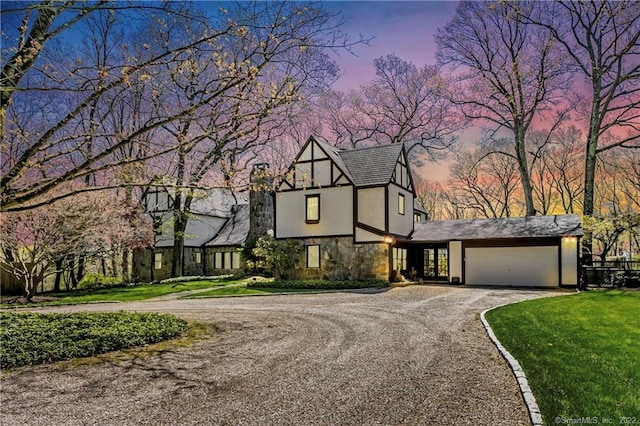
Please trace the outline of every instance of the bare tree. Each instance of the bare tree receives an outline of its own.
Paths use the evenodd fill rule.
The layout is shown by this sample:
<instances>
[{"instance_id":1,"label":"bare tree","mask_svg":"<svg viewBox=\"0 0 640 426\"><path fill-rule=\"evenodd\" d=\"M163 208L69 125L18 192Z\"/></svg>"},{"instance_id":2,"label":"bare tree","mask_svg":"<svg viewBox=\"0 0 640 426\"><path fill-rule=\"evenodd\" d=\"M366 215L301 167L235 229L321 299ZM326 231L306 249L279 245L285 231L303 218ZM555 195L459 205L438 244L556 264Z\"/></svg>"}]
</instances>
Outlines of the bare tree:
<instances>
[{"instance_id":1,"label":"bare tree","mask_svg":"<svg viewBox=\"0 0 640 426\"><path fill-rule=\"evenodd\" d=\"M551 186L553 197L558 197L563 213L568 214L581 212L581 197L583 190L583 155L581 148L581 132L573 126L564 129L560 129L553 134L553 142L542 154L541 162L545 162L545 171L549 173L547 183Z\"/></svg>"},{"instance_id":2,"label":"bare tree","mask_svg":"<svg viewBox=\"0 0 640 426\"><path fill-rule=\"evenodd\" d=\"M162 158L166 165L164 175L174 188L173 221L173 250L172 275L182 276L183 252L186 230L194 200L201 195L200 188L212 186L230 188L238 187L240 175L265 146L278 140L284 130L294 104L328 86L337 77L337 68L324 51L323 40L327 35L321 28L333 16L319 10L311 11L294 4L286 3L277 7L265 4L247 9L244 5L229 11L229 18L235 21L258 10L261 21L252 26L246 25L236 28L242 38L229 38L215 45L195 47L167 65L165 73L171 83L157 101L167 110L166 115L173 115L172 109L185 110L190 112L161 127L175 142L176 150ZM198 108L204 98L225 86L229 75L249 75L249 78ZM187 21L183 32L185 37L202 38ZM174 33L171 38L180 36Z\"/></svg>"},{"instance_id":3,"label":"bare tree","mask_svg":"<svg viewBox=\"0 0 640 426\"><path fill-rule=\"evenodd\" d=\"M452 21L436 32L439 63L461 69L459 76L462 85L453 92L452 100L461 107L468 118L493 123L499 129L507 129L513 133L514 150L520 177L527 215L535 215L530 172L527 158L526 135L534 119L552 108L561 101L567 87L566 68L548 30L527 24L522 16L537 16L540 7L534 2L518 2L515 6L504 2L461 2Z\"/></svg>"},{"instance_id":4,"label":"bare tree","mask_svg":"<svg viewBox=\"0 0 640 426\"><path fill-rule=\"evenodd\" d=\"M457 203L466 209L475 211L480 217L493 218L509 217L514 215L517 204L514 200L520 188L518 180L518 168L513 155L504 155L499 152L505 150L505 146L510 144L510 140L496 140L490 145L479 148L473 152L460 152L450 167L450 179L448 183L450 190L454 192Z\"/></svg>"},{"instance_id":5,"label":"bare tree","mask_svg":"<svg viewBox=\"0 0 640 426\"><path fill-rule=\"evenodd\" d=\"M187 4L167 2L161 7L152 4L91 2L46 2L3 10L3 14L23 15L11 32L16 53L9 58L2 71L2 93L3 134L0 188L3 211L25 209L46 202L46 197L37 199L63 183L103 173L127 162L139 161L143 158L124 160L116 155L122 148L138 141L147 133L190 115L258 78L267 78L268 64L286 65L285 57L294 58L297 53L332 48L348 48L353 44L346 35L340 32L341 19L307 4L266 2L238 3L221 10L209 17ZM172 82L163 79L161 70L171 64L180 64L193 49L208 49L212 55L218 50L217 46L232 46L247 50L243 62L233 62L224 57L219 58L224 71L219 73L215 84L181 109L149 111L147 120L117 135L107 120L86 124L93 111L101 112L108 111L112 100L124 91L128 91L134 78L146 83L152 96ZM68 28L77 28L88 14L105 9L120 26L127 26L127 20L137 19L151 28L153 22L165 25L167 31L176 18L190 17L192 26L197 22L204 29L197 38L171 37L167 45L159 45L157 32L140 33L146 38L135 40L135 45L141 47L140 56L128 55L126 61L115 61L102 68L87 67L72 57L63 64L46 61L46 52L55 37ZM45 90L60 100L46 110L30 112L33 99ZM175 140L160 137L151 150L143 152L148 157L161 155L176 149ZM76 193L95 188L73 188ZM71 193L57 192L56 198L67 196ZM86 147L86 140L91 140L91 150ZM306 62L303 66L312 66L313 62ZM142 14L151 9L154 14Z\"/></svg>"},{"instance_id":6,"label":"bare tree","mask_svg":"<svg viewBox=\"0 0 640 426\"><path fill-rule=\"evenodd\" d=\"M637 58L640 53L640 3L633 0L618 1L564 1L541 3L544 12L537 16L523 15L523 19L536 24L550 32L557 44L563 47L566 53L572 60L578 73L587 78L589 97L585 102L577 104L577 110L589 123L585 146L584 191L583 214L587 216L594 214L597 155L614 147L640 147L640 63Z\"/></svg>"},{"instance_id":7,"label":"bare tree","mask_svg":"<svg viewBox=\"0 0 640 426\"><path fill-rule=\"evenodd\" d=\"M432 65L419 67L394 55L374 59L376 76L374 80L347 94L335 91L324 96L322 105L328 130L340 145L358 146L364 141L373 140L380 144L391 143L404 143L410 154L425 154L435 157L442 153L456 141L456 132L466 127L466 121L449 101L445 95L447 85L438 68Z\"/></svg>"},{"instance_id":8,"label":"bare tree","mask_svg":"<svg viewBox=\"0 0 640 426\"><path fill-rule=\"evenodd\" d=\"M455 218L456 216L452 215L448 203L447 195L450 191L439 182L432 182L418 177L414 177L414 187L418 200L425 209L427 214L427 220L443 220Z\"/></svg>"}]
</instances>

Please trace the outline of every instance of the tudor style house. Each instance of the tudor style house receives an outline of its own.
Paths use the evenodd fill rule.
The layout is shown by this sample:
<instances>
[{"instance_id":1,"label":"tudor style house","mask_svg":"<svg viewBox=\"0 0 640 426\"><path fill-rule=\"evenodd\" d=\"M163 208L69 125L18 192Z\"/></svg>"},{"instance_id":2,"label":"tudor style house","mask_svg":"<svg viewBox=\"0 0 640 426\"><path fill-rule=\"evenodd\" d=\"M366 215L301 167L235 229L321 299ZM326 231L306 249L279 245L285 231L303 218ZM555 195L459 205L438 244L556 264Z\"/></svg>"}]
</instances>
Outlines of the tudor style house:
<instances>
[{"instance_id":1,"label":"tudor style house","mask_svg":"<svg viewBox=\"0 0 640 426\"><path fill-rule=\"evenodd\" d=\"M249 194L233 192L229 189L216 188L203 192L192 202L184 238L182 271L185 276L205 276L244 272L245 264L242 253L242 245L249 240L253 241L273 228L273 199L270 187L272 179L267 176L267 164L262 163L254 165L251 175L253 189ZM133 251L133 279L140 282L158 281L172 277L172 261L174 248L173 219L174 192L169 188L155 187L143 193L141 201L149 221L153 223L155 234L154 248Z\"/></svg>"},{"instance_id":2,"label":"tudor style house","mask_svg":"<svg viewBox=\"0 0 640 426\"><path fill-rule=\"evenodd\" d=\"M409 242L414 229L414 205L415 196L413 180L406 152L402 144L396 144L346 151L335 148L319 137L310 137L291 166L285 179L281 182L275 195L275 237L279 239L296 238L302 239L305 245L305 266L300 272L303 276L335 278L373 278L388 280L391 272L399 269L406 269L407 251L402 244ZM425 212L417 211L421 219Z\"/></svg>"},{"instance_id":3,"label":"tudor style house","mask_svg":"<svg viewBox=\"0 0 640 426\"><path fill-rule=\"evenodd\" d=\"M582 235L581 221L578 215L548 216L499 219L458 220L435 222L425 221L426 215L415 200L413 179L406 152L401 143L347 151L335 148L319 137L311 136L301 150L275 193L275 237L279 239L298 238L305 246L305 257L297 274L303 277L346 279L374 278L384 280L397 278L400 274L413 279L480 285L504 285L542 287L577 286L579 277L579 239Z\"/></svg>"},{"instance_id":4,"label":"tudor style house","mask_svg":"<svg viewBox=\"0 0 640 426\"><path fill-rule=\"evenodd\" d=\"M548 287L577 286L579 281L579 252L582 229L579 215L544 216L498 219L428 221L424 210L416 200L412 172L403 144L395 144L352 150L339 150L319 137L311 136L274 190L266 163L255 164L251 177L253 189L248 196L221 189L209 191L193 203L185 237L183 270L186 275L212 275L245 270L240 248L245 241L253 241L272 230L276 239L296 239L304 243L304 258L299 260L296 274L301 278L394 280L402 276L415 280L481 285ZM171 276L171 261L174 248L171 221L172 192L161 188L145 193L142 202L156 229L155 248L134 253L134 277L141 281L157 281Z\"/></svg>"}]
</instances>

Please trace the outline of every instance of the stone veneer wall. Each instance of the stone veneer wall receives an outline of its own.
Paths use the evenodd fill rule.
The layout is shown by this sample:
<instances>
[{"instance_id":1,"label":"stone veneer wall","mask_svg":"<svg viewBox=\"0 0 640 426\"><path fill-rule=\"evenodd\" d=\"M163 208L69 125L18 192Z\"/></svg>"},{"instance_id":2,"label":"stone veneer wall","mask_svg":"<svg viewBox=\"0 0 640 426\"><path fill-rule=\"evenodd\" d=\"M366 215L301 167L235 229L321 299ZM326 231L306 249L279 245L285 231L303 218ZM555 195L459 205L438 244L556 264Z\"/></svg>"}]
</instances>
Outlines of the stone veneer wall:
<instances>
[{"instance_id":1,"label":"stone veneer wall","mask_svg":"<svg viewBox=\"0 0 640 426\"><path fill-rule=\"evenodd\" d=\"M206 275L210 275L214 276L219 275L236 274L240 274L245 272L245 267L246 261L243 253L240 247L224 246L220 247L206 247ZM216 252L233 252L238 250L240 254L240 267L235 269L214 269L214 257Z\"/></svg>"},{"instance_id":2,"label":"stone veneer wall","mask_svg":"<svg viewBox=\"0 0 640 426\"><path fill-rule=\"evenodd\" d=\"M249 217L250 225L250 229L246 241L252 242L257 240L260 237L266 235L268 231L274 229L274 214L273 177L269 176L269 165L265 163L255 164L252 170L250 178L251 185L249 196L249 205L250 213Z\"/></svg>"},{"instance_id":3,"label":"stone veneer wall","mask_svg":"<svg viewBox=\"0 0 640 426\"><path fill-rule=\"evenodd\" d=\"M207 275L205 271L205 255L204 250L198 247L184 247L183 270L183 276L198 276ZM200 253L201 255L200 263L197 263L196 253Z\"/></svg>"},{"instance_id":4,"label":"stone veneer wall","mask_svg":"<svg viewBox=\"0 0 640 426\"><path fill-rule=\"evenodd\" d=\"M132 280L135 282L145 282L158 281L172 277L171 276L171 267L173 248L157 248L155 249L147 249L135 250L133 254L132 269ZM162 253L162 268L158 270L154 269L154 253Z\"/></svg>"},{"instance_id":5,"label":"stone veneer wall","mask_svg":"<svg viewBox=\"0 0 640 426\"><path fill-rule=\"evenodd\" d=\"M316 279L350 280L367 279L389 280L389 249L386 243L354 244L352 237L335 237L333 238L310 238L302 240L303 245L320 245L320 268L306 268L306 247L304 252L302 260L296 270L296 274L299 278Z\"/></svg>"}]
</instances>

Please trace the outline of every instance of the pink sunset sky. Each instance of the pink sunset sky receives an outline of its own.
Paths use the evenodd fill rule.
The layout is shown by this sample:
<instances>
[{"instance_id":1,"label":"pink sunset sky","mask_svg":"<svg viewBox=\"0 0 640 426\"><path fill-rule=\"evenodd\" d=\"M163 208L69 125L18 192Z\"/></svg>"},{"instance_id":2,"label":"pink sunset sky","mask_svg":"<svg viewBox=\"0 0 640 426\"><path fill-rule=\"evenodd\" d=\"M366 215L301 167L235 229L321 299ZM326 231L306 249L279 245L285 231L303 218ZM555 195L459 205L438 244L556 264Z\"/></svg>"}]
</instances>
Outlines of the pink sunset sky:
<instances>
[{"instance_id":1,"label":"pink sunset sky","mask_svg":"<svg viewBox=\"0 0 640 426\"><path fill-rule=\"evenodd\" d=\"M345 20L344 30L356 40L360 33L366 38L373 37L368 46L357 46L354 50L355 55L342 54L336 58L342 74L335 87L340 90L346 90L372 79L374 75L373 59L392 53L419 66L436 63L435 55L436 47L433 37L437 28L446 24L453 17L458 1L330 1L323 4L324 8L333 12L341 12Z\"/></svg>"},{"instance_id":2,"label":"pink sunset sky","mask_svg":"<svg viewBox=\"0 0 640 426\"><path fill-rule=\"evenodd\" d=\"M337 90L347 91L373 79L375 75L373 59L393 53L401 59L413 62L417 66L436 63L436 45L433 39L436 29L448 23L454 17L458 1L331 1L323 3L323 7L332 12L340 12L345 20L344 30L350 34L353 39L357 39L360 34L366 38L374 37L368 45L354 47L354 55L343 53L335 58L340 68L341 76L334 86ZM448 164L444 162L430 162L425 163L423 167L415 171L428 180L442 180L448 177ZM480 132L470 131L461 136L462 140L476 139Z\"/></svg>"}]
</instances>

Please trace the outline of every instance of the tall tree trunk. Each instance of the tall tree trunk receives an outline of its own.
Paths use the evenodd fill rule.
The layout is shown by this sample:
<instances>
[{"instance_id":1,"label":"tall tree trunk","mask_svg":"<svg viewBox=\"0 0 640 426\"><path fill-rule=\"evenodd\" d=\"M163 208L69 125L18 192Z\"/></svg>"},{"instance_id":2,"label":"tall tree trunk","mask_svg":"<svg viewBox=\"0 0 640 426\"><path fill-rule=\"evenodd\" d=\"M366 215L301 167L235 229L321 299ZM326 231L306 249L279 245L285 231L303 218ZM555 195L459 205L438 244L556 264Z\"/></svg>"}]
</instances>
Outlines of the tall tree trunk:
<instances>
[{"instance_id":1,"label":"tall tree trunk","mask_svg":"<svg viewBox=\"0 0 640 426\"><path fill-rule=\"evenodd\" d=\"M122 263L121 267L122 281L124 283L128 283L131 281L131 277L129 271L130 268L129 263L129 259L131 251L127 248L122 249Z\"/></svg>"},{"instance_id":2,"label":"tall tree trunk","mask_svg":"<svg viewBox=\"0 0 640 426\"><path fill-rule=\"evenodd\" d=\"M593 216L594 211L595 178L597 159L597 150L599 134L601 123L600 106L601 102L600 93L600 79L594 76L593 83L593 96L589 126L589 130L586 143L584 193L583 200L583 208L582 212L585 217ZM593 259L593 237L591 229L584 229L582 248L583 256L586 257L586 264L591 264Z\"/></svg>"},{"instance_id":3,"label":"tall tree trunk","mask_svg":"<svg viewBox=\"0 0 640 426\"><path fill-rule=\"evenodd\" d=\"M78 282L77 277L75 273L75 256L71 254L68 258L69 276L71 280L71 285L73 289L77 288Z\"/></svg>"},{"instance_id":4,"label":"tall tree trunk","mask_svg":"<svg viewBox=\"0 0 640 426\"><path fill-rule=\"evenodd\" d=\"M24 275L24 295L27 301L31 302L36 293L36 289L37 283L34 275L34 271L33 269L29 271Z\"/></svg>"},{"instance_id":5,"label":"tall tree trunk","mask_svg":"<svg viewBox=\"0 0 640 426\"><path fill-rule=\"evenodd\" d=\"M122 251L122 262L121 266L122 282L127 283L131 282L131 277L129 269L130 269L129 258L131 254L131 250L125 246ZM131 186L127 185L125 188L125 199L132 205L134 205L133 198L133 191Z\"/></svg>"},{"instance_id":6,"label":"tall tree trunk","mask_svg":"<svg viewBox=\"0 0 640 426\"><path fill-rule=\"evenodd\" d=\"M172 277L178 277L183 276L183 269L184 247L184 233L182 224L177 222L174 225L174 239L172 259ZM180 216L182 212L177 212L177 215Z\"/></svg>"},{"instance_id":7,"label":"tall tree trunk","mask_svg":"<svg viewBox=\"0 0 640 426\"><path fill-rule=\"evenodd\" d=\"M55 276L54 287L53 291L56 292L60 292L61 290L60 285L63 273L63 258L60 258L55 261L56 274Z\"/></svg>"},{"instance_id":8,"label":"tall tree trunk","mask_svg":"<svg viewBox=\"0 0 640 426\"><path fill-rule=\"evenodd\" d=\"M175 277L183 276L184 272L183 268L184 264L184 244L186 229L188 222L189 211L192 199L191 190L186 194L184 206L179 209L174 210L174 238L172 262L172 276Z\"/></svg>"},{"instance_id":9,"label":"tall tree trunk","mask_svg":"<svg viewBox=\"0 0 640 426\"><path fill-rule=\"evenodd\" d=\"M536 213L533 200L533 193L530 174L527 159L525 145L526 141L525 136L526 129L520 125L516 125L514 128L514 133L516 148L516 155L525 204L526 212L526 216L534 216Z\"/></svg>"},{"instance_id":10,"label":"tall tree trunk","mask_svg":"<svg viewBox=\"0 0 640 426\"><path fill-rule=\"evenodd\" d=\"M185 190L183 186L185 182L185 163L187 155L187 150L182 142L178 149L178 165L176 173L176 187L174 204L173 208L174 230L174 239L172 259L172 277L176 277L183 276L184 252L184 240L188 219L188 214L192 197L192 192L187 189L185 194ZM180 137L184 138L188 131L190 124L189 120L184 126ZM183 193L185 195L183 200Z\"/></svg>"},{"instance_id":11,"label":"tall tree trunk","mask_svg":"<svg viewBox=\"0 0 640 426\"><path fill-rule=\"evenodd\" d=\"M112 276L117 277L118 273L117 262L117 258L116 253L112 253L110 257L111 263L111 267L110 276Z\"/></svg>"},{"instance_id":12,"label":"tall tree trunk","mask_svg":"<svg viewBox=\"0 0 640 426\"><path fill-rule=\"evenodd\" d=\"M85 275L86 257L82 254L78 256L78 265L76 278L76 282L80 282L84 276Z\"/></svg>"}]
</instances>

